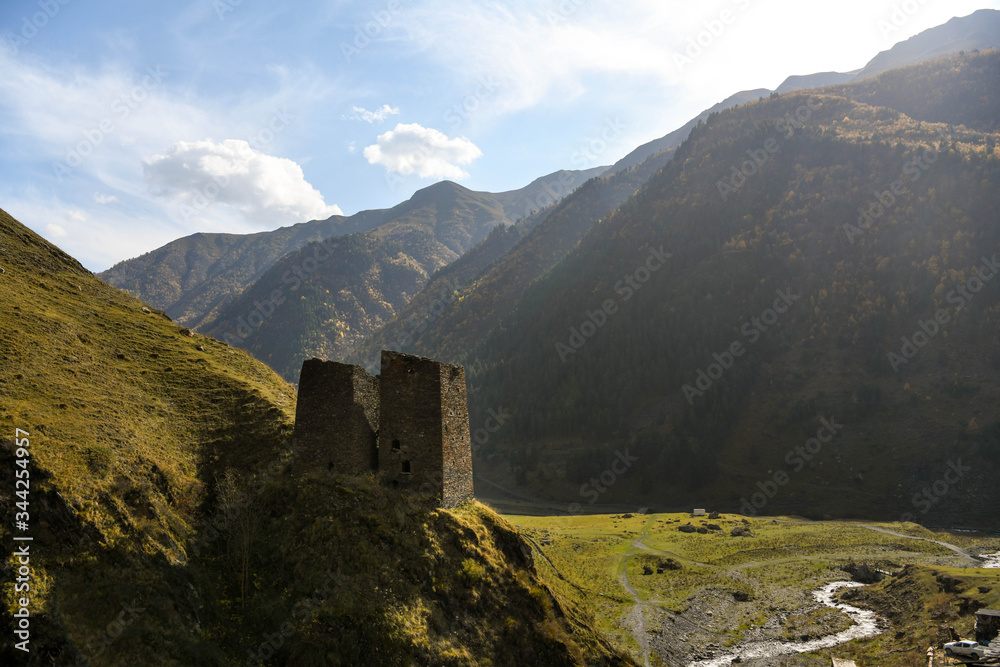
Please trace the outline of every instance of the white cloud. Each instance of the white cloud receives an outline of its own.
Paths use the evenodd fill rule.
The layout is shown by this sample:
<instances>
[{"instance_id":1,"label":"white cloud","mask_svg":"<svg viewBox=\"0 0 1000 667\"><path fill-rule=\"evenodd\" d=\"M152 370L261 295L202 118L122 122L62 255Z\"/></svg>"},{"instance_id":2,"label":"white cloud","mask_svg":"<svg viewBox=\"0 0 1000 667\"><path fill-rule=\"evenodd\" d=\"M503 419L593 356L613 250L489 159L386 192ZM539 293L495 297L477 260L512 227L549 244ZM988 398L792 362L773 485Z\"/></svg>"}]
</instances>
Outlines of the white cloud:
<instances>
[{"instance_id":1,"label":"white cloud","mask_svg":"<svg viewBox=\"0 0 1000 667\"><path fill-rule=\"evenodd\" d=\"M501 82L488 108L477 113L511 113L546 103L570 103L584 94L592 83L587 78L595 74L635 77L634 85L666 87L678 79L671 67L671 42L680 41L679 16L697 13L680 3L665 3L661 0L637 0L630 4L571 0L540 3L535 0L512 0L501 3L468 3L460 13L449 9L450 0L429 0L406 10L403 19L419 49L452 71L457 71L472 95L484 74Z\"/></svg>"},{"instance_id":2,"label":"white cloud","mask_svg":"<svg viewBox=\"0 0 1000 667\"><path fill-rule=\"evenodd\" d=\"M399 115L400 111L398 107L391 107L387 104L383 104L382 107L374 111L370 111L362 107L353 106L353 114L347 119L356 120L361 120L369 123L382 122L387 119L389 115Z\"/></svg>"},{"instance_id":3,"label":"white cloud","mask_svg":"<svg viewBox=\"0 0 1000 667\"><path fill-rule=\"evenodd\" d=\"M60 225L52 223L48 223L45 228L47 233L48 238L61 238L66 237L68 233L65 228Z\"/></svg>"},{"instance_id":4,"label":"white cloud","mask_svg":"<svg viewBox=\"0 0 1000 667\"><path fill-rule=\"evenodd\" d=\"M364 155L370 164L382 164L388 171L403 174L415 174L423 178L444 178L459 179L466 178L470 175L457 165L466 165L482 156L482 151L465 137L451 138L435 129L415 124L399 124L392 130L378 136L377 143L364 148Z\"/></svg>"},{"instance_id":5,"label":"white cloud","mask_svg":"<svg viewBox=\"0 0 1000 667\"><path fill-rule=\"evenodd\" d=\"M153 195L141 169L144 156L171 155L178 142L207 137L218 142L227 137L241 137L267 152L289 154L300 133L314 134L308 123L319 116L318 108L328 108L334 89L322 74L309 68L290 70L268 67L268 84L241 97L198 95L184 79L184 68L134 66L139 56L119 60L101 58L101 65L55 62L27 53L17 58L0 47L0 144L7 148L0 156L4 200L0 205L50 240L58 240L65 250L96 272L128 256L135 256L184 235L197 232L251 233L270 223L287 224L339 212L339 207L325 207L321 195L305 183L297 164L299 187L294 174L277 183L265 183L257 206L213 205L188 217L177 204L186 202L184 195L165 186L160 196ZM279 132L273 123L278 119L291 121ZM87 217L86 223L73 219L73 212ZM309 157L296 154L294 158L300 165ZM286 203L275 192L285 190ZM39 166L26 167L29 160Z\"/></svg>"},{"instance_id":6,"label":"white cloud","mask_svg":"<svg viewBox=\"0 0 1000 667\"><path fill-rule=\"evenodd\" d=\"M879 51L891 47L893 42L996 2L957 0L947 3L920 3L920 10L887 41L879 31L879 21L889 18L899 0L845 0L834 13L821 4L743 0L711 0L696 3L677 0L632 0L627 3L598 0L514 0L464 4L461 11L454 11L454 0L427 0L404 7L399 20L417 51L453 73L466 95L474 93L482 76L489 75L502 83L473 117L478 121L541 106L578 103L583 95L615 100L622 111L637 117L676 114L664 127L650 127L650 133L672 130L703 109L743 89L778 86L787 75L833 70L848 71L862 66ZM692 63L682 67L677 62L695 39L705 45Z\"/></svg>"},{"instance_id":7,"label":"white cloud","mask_svg":"<svg viewBox=\"0 0 1000 667\"><path fill-rule=\"evenodd\" d=\"M290 159L271 156L254 149L244 140L228 139L219 143L209 140L177 143L165 154L152 156L143 160L143 175L154 195L171 199L180 204L183 216L200 215L216 203L227 205L238 211L246 220L261 226L325 218L343 213L339 207L325 204L322 194L306 181L300 165Z\"/></svg>"}]
</instances>

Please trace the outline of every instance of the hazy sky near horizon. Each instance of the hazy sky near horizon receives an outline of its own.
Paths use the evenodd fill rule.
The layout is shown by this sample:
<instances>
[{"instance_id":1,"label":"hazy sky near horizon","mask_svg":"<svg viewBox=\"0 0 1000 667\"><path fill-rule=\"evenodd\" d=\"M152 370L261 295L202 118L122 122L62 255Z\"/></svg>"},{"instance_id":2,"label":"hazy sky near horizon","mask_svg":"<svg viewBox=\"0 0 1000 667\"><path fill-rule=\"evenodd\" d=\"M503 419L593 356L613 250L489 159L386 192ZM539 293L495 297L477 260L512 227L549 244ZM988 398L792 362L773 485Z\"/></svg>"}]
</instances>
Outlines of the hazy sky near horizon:
<instances>
[{"instance_id":1,"label":"hazy sky near horizon","mask_svg":"<svg viewBox=\"0 0 1000 667\"><path fill-rule=\"evenodd\" d=\"M609 165L641 144L672 131L708 107L741 90L777 87L788 75L858 69L879 52L919 32L983 8L1000 9L1000 0L847 0L835 4L766 0L711 0L707 2L568 0L458 2L454 0L306 0L281 6L256 0L189 0L167 3L139 3L122 0L4 0L0 5L0 207L97 271L194 232L255 232L332 215L395 205L419 189L446 177L474 190L501 191L518 188L551 171Z\"/></svg>"}]
</instances>

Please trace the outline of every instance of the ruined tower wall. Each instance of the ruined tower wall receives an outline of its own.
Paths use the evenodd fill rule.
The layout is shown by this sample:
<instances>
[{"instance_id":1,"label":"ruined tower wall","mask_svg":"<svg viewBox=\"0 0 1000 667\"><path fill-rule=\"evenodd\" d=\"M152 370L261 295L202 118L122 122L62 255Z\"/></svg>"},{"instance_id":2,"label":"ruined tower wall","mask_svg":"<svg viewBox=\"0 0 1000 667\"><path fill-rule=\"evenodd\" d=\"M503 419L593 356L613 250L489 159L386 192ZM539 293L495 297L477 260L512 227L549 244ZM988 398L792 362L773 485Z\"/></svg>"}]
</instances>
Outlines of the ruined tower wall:
<instances>
[{"instance_id":1,"label":"ruined tower wall","mask_svg":"<svg viewBox=\"0 0 1000 667\"><path fill-rule=\"evenodd\" d=\"M443 507L453 507L473 497L472 456L467 394L464 367L441 364L440 373L443 456L443 495L441 503Z\"/></svg>"},{"instance_id":2,"label":"ruined tower wall","mask_svg":"<svg viewBox=\"0 0 1000 667\"><path fill-rule=\"evenodd\" d=\"M294 434L296 455L293 464L293 474L300 475L312 472L330 471L341 474L357 474L378 469L377 432L379 421L379 391L378 378L370 376L362 367L317 359L310 359L304 362L300 378Z\"/></svg>"},{"instance_id":3,"label":"ruined tower wall","mask_svg":"<svg viewBox=\"0 0 1000 667\"><path fill-rule=\"evenodd\" d=\"M440 364L428 359L383 350L381 359L380 394L379 471L385 482L395 487L428 493L438 498L442 495L441 473L443 465L440 370Z\"/></svg>"},{"instance_id":4,"label":"ruined tower wall","mask_svg":"<svg viewBox=\"0 0 1000 667\"><path fill-rule=\"evenodd\" d=\"M453 507L473 496L471 444L464 368L398 352L382 351L380 376L372 377L362 367L315 359L304 361L300 379L295 426L295 455L292 474L322 473L355 474L378 470L385 484L431 496L442 507Z\"/></svg>"}]
</instances>

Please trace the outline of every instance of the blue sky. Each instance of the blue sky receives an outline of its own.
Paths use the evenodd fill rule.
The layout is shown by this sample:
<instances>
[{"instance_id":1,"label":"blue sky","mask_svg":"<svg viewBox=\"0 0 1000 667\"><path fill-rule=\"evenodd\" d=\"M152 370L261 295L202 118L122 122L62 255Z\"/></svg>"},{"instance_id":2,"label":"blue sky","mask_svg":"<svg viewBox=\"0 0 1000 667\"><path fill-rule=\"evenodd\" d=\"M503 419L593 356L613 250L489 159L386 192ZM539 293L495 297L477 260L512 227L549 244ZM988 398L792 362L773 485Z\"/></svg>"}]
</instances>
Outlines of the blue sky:
<instances>
[{"instance_id":1,"label":"blue sky","mask_svg":"<svg viewBox=\"0 0 1000 667\"><path fill-rule=\"evenodd\" d=\"M711 0L706 2L569 0L462 2L447 0L305 0L283 4L252 0L198 0L164 3L106 0L1 0L0 5L0 206L96 271L195 231L255 232L331 215L391 206L444 177L479 191L515 189L559 168L578 169L613 163L638 145L665 134L739 89L776 88L787 75L860 68L875 54L920 31L981 8L1000 8L1000 0L847 0L835 4L780 0ZM699 35L704 46L697 52L688 48Z\"/></svg>"}]
</instances>

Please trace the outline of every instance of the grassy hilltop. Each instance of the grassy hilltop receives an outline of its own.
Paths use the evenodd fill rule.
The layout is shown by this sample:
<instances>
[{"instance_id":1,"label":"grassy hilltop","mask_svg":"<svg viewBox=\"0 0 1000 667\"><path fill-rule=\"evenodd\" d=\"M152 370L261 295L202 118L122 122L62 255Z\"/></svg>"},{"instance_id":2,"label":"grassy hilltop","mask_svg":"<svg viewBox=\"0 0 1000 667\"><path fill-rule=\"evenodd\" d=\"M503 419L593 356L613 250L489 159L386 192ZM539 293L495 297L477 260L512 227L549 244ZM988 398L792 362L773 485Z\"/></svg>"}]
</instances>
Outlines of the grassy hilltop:
<instances>
[{"instance_id":1,"label":"grassy hilltop","mask_svg":"<svg viewBox=\"0 0 1000 667\"><path fill-rule=\"evenodd\" d=\"M30 433L29 534L32 541L31 654L25 656L11 647L14 561L6 558L0 576L3 593L0 663L9 664L173 665L282 664L309 665L626 665L631 664L589 627L586 615L539 580L528 550L510 524L475 502L453 512L439 511L361 478L292 478L289 471L295 393L293 387L247 354L173 324L164 314L95 278L69 257L0 210L0 455L0 475L14 480L15 428ZM0 514L14 517L13 484L0 484ZM11 522L4 521L0 540L11 545Z\"/></svg>"}]
</instances>

